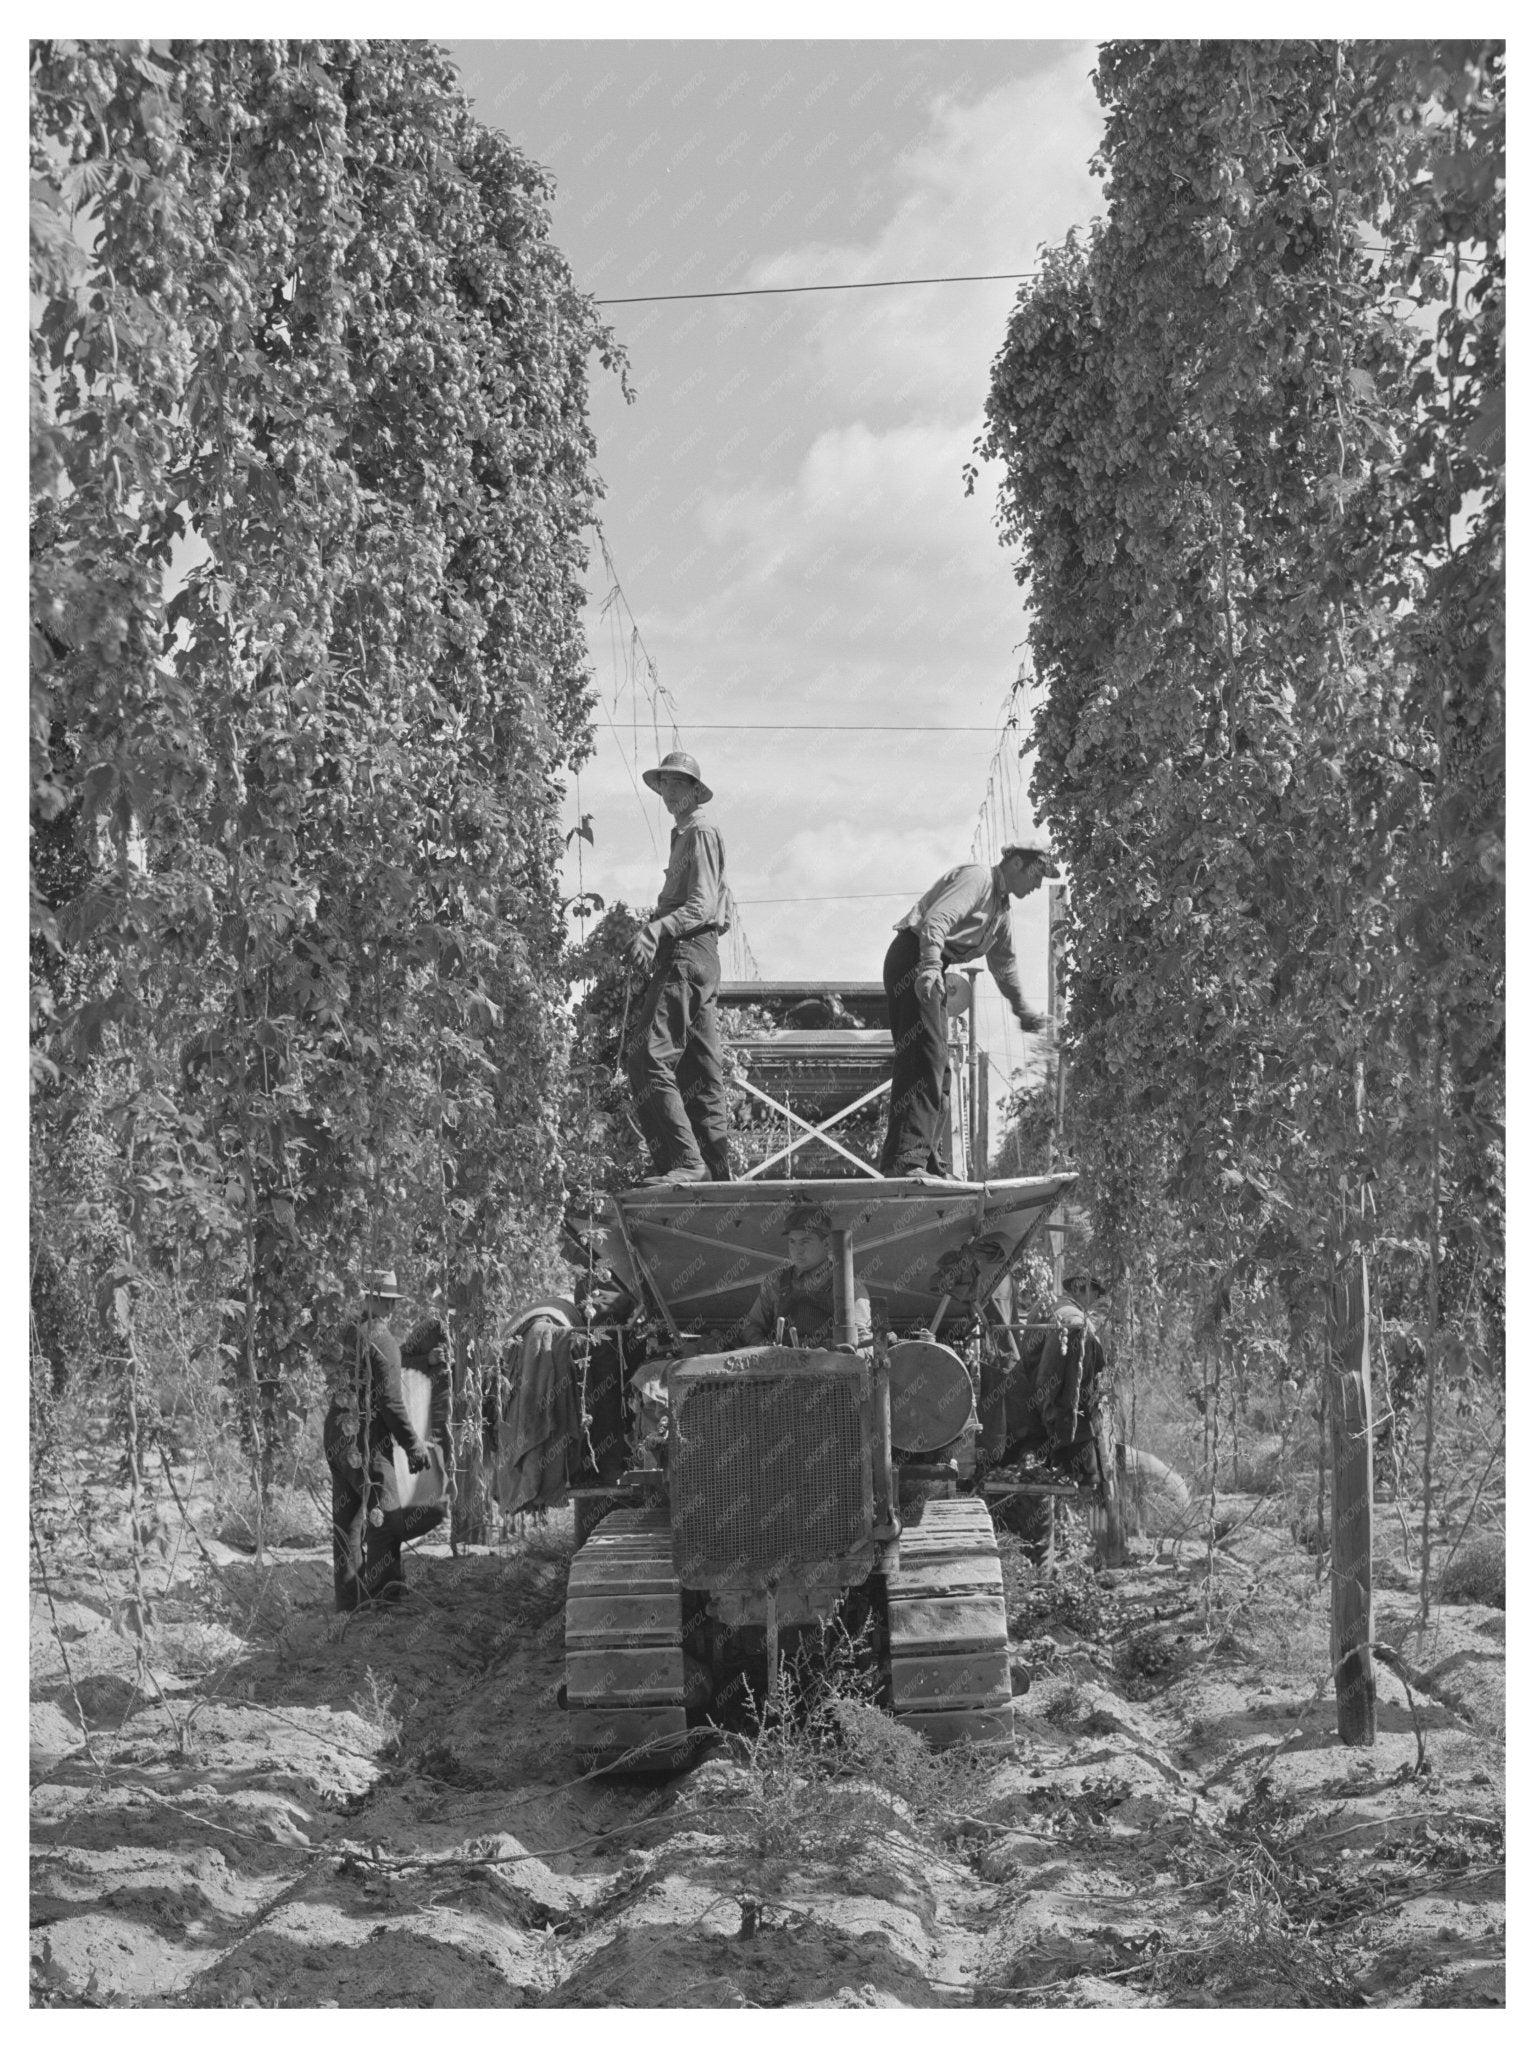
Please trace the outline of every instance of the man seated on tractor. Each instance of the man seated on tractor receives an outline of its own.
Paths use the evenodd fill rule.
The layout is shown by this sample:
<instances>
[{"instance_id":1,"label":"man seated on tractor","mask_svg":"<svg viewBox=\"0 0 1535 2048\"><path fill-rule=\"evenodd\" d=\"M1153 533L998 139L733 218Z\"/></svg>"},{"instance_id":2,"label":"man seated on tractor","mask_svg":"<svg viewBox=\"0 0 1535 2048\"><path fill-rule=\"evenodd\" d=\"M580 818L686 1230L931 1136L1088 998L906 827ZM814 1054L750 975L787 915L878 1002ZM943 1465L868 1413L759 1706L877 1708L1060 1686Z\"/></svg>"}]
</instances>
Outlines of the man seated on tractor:
<instances>
[{"instance_id":1,"label":"man seated on tractor","mask_svg":"<svg viewBox=\"0 0 1535 2048\"><path fill-rule=\"evenodd\" d=\"M784 1327L784 1342L794 1337L801 1347L830 1348L834 1341L833 1276L831 1259L833 1226L829 1211L818 1205L802 1204L790 1209L785 1228L790 1256L789 1263L773 1271L762 1283L756 1301L737 1327L741 1344L772 1343L780 1320ZM872 1344L872 1318L868 1293L855 1282L853 1314L858 1347Z\"/></svg>"}]
</instances>

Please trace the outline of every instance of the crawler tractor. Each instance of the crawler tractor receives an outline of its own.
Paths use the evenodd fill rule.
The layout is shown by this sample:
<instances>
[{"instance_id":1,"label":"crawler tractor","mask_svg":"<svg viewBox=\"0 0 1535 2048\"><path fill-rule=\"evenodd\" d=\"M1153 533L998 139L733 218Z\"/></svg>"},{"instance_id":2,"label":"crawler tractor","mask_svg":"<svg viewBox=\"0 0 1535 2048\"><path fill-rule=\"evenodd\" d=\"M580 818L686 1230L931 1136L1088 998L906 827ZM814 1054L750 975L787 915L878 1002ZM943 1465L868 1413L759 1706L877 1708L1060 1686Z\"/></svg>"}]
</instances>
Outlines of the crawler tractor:
<instances>
[{"instance_id":1,"label":"crawler tractor","mask_svg":"<svg viewBox=\"0 0 1535 2048\"><path fill-rule=\"evenodd\" d=\"M974 1466L974 1385L965 1359L938 1335L948 1318L959 1326L1070 1185L1070 1175L983 1185L832 1180L641 1190L613 1198L612 1222L667 1331L667 1355L640 1368L638 1457L611 1492L616 1504L574 1554L565 1611L565 1679L573 1745L584 1756L643 1769L672 1767L687 1729L742 1677L774 1695L781 1654L838 1622L867 1646L887 1710L936 1744L1005 1739L1012 1729L1002 1569L985 1499L957 1496L962 1469ZM713 1348L749 1306L762 1275L781 1262L785 1208L816 1201L832 1215L836 1348ZM853 1269L872 1300L877 1333L870 1353L853 1349Z\"/></svg>"},{"instance_id":2,"label":"crawler tractor","mask_svg":"<svg viewBox=\"0 0 1535 2048\"><path fill-rule=\"evenodd\" d=\"M1000 1559L986 1500L976 1487L977 1451L996 1468L1014 1449L1014 1395L1027 1364L1004 1279L1074 1186L1073 1174L984 1182L984 1120L974 1043L951 1024L952 1112L943 1154L967 1180L884 1179L858 1149L848 1119L873 1114L890 1084L890 1041L882 986L744 983L720 992L736 1083L788 1140L732 1183L630 1190L608 1200L605 1243L649 1317L649 1355L636 1372L624 1353L629 1412L623 1471L580 1493L566 1613L566 1696L573 1747L586 1760L646 1771L674 1768L690 1728L725 1710L744 1684L775 1697L782 1655L825 1644L828 1629L858 1644L887 1710L938 1746L1011 1735L1011 1687ZM739 1346L736 1330L765 1276L782 1263L788 1209L819 1204L832 1222L833 1330L829 1346ZM873 1307L873 1346L856 1347L854 1279ZM730 1036L731 1002L769 1016L770 1028ZM1099 1436L1086 1446L1099 1474L1112 1471L1112 1450ZM955 977L950 1016L964 1014L970 992ZM1084 1317L1075 1363L1081 1385Z\"/></svg>"},{"instance_id":3,"label":"crawler tractor","mask_svg":"<svg viewBox=\"0 0 1535 2048\"><path fill-rule=\"evenodd\" d=\"M839 1622L872 1659L883 1704L937 1746L1010 1734L1011 1692L1000 1560L985 1499L959 1496L957 1485L974 1464L979 1304L1073 1183L1070 1174L978 1185L871 1179L733 1183L631 1191L610 1201L611 1233L665 1333L661 1356L642 1366L630 1386L638 1417L630 1466L606 1491L613 1508L591 1527L592 1494L578 1503L587 1535L571 1565L566 1616L566 1692L573 1745L584 1758L639 1769L673 1768L687 1734L735 1684L777 1689L780 1655ZM782 1230L789 1205L817 1202L833 1219L834 1345L729 1348L729 1334L782 1254ZM875 1312L873 1348L857 1350L851 1308L855 1272Z\"/></svg>"}]
</instances>

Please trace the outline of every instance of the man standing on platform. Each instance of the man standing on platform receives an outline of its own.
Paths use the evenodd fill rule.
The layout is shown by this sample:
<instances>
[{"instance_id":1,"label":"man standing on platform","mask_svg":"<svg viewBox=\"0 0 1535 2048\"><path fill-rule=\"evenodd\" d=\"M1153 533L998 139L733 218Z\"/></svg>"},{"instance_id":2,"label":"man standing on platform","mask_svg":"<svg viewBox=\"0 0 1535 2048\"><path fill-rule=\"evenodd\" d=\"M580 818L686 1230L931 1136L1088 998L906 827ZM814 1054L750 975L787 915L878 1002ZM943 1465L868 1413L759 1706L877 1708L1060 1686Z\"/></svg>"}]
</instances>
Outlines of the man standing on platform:
<instances>
[{"instance_id":1,"label":"man standing on platform","mask_svg":"<svg viewBox=\"0 0 1535 2048\"><path fill-rule=\"evenodd\" d=\"M950 1176L938 1153L948 1075L947 1022L943 996L945 970L983 957L1024 1032L1039 1032L1044 1022L1025 1003L1019 983L1011 930L1010 898L1023 898L1060 871L1043 835L1032 835L1004 848L995 867L969 863L947 871L899 922L884 963L884 979L895 1051L888 1127L879 1165L884 1177Z\"/></svg>"},{"instance_id":2,"label":"man standing on platform","mask_svg":"<svg viewBox=\"0 0 1535 2048\"><path fill-rule=\"evenodd\" d=\"M673 820L669 863L654 915L635 933L629 957L649 975L625 1059L638 1117L655 1170L642 1186L730 1180L727 1103L715 1002L720 977L717 938L730 927L726 907L724 847L718 830L696 814L712 797L691 754L672 752L642 779L661 796Z\"/></svg>"}]
</instances>

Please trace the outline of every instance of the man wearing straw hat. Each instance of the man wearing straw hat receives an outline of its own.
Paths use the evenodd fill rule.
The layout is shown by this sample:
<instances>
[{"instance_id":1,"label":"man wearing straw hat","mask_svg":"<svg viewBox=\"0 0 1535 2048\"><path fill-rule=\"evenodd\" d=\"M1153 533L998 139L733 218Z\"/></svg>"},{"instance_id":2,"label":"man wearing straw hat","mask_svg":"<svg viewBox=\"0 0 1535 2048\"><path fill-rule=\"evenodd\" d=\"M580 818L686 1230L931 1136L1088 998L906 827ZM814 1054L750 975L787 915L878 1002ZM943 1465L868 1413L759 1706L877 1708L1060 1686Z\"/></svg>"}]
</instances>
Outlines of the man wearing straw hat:
<instances>
[{"instance_id":1,"label":"man wearing straw hat","mask_svg":"<svg viewBox=\"0 0 1535 2048\"><path fill-rule=\"evenodd\" d=\"M693 756L676 750L642 778L662 798L673 820L668 868L654 914L634 935L629 957L649 975L625 1057L640 1126L655 1170L642 1186L730 1180L726 1093L715 1002L720 976L717 939L727 928L724 845L717 829L696 814L712 797Z\"/></svg>"},{"instance_id":2,"label":"man wearing straw hat","mask_svg":"<svg viewBox=\"0 0 1535 2048\"><path fill-rule=\"evenodd\" d=\"M898 923L883 966L894 1052L889 1119L879 1167L884 1177L948 1176L938 1151L948 1070L947 1022L943 1006L946 969L983 957L1024 1032L1041 1031L1043 1022L1025 1003L1019 982L1011 931L1010 899L1024 897L1060 871L1043 835L1031 834L1003 849L997 865L965 864L945 873Z\"/></svg>"},{"instance_id":3,"label":"man wearing straw hat","mask_svg":"<svg viewBox=\"0 0 1535 2048\"><path fill-rule=\"evenodd\" d=\"M365 1272L362 1312L341 1333L345 1375L323 1425L323 1446L332 1477L333 1557L336 1609L345 1613L370 1598L386 1597L403 1588L399 1534L379 1533L383 1518L380 1504L383 1469L398 1444L412 1474L428 1470L432 1453L412 1419L402 1386L402 1350L387 1321L395 1304L402 1298L394 1269L378 1268Z\"/></svg>"}]
</instances>

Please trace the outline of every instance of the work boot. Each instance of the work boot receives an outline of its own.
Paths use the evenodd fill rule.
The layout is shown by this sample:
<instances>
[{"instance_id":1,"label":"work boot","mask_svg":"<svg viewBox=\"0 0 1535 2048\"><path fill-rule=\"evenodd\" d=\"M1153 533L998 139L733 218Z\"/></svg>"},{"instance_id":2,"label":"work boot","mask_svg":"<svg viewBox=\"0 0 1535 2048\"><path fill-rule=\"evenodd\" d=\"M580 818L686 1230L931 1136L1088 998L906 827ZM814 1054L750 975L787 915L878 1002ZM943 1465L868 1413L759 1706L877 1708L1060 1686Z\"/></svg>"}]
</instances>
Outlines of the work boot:
<instances>
[{"instance_id":1,"label":"work boot","mask_svg":"<svg viewBox=\"0 0 1535 2048\"><path fill-rule=\"evenodd\" d=\"M651 1175L641 1180L638 1185L642 1188L652 1188L681 1186L708 1182L710 1178L708 1170L700 1164L697 1168L679 1166L664 1173Z\"/></svg>"}]
</instances>

